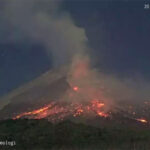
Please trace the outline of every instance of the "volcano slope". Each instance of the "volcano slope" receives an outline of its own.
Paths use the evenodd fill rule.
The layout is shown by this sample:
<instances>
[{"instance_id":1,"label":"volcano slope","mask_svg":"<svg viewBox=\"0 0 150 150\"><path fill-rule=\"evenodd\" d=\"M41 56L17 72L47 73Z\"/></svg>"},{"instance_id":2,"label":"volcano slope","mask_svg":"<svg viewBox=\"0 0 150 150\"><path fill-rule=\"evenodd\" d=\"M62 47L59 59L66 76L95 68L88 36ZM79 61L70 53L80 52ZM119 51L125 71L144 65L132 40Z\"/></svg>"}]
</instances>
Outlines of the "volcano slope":
<instances>
[{"instance_id":1,"label":"volcano slope","mask_svg":"<svg viewBox=\"0 0 150 150\"><path fill-rule=\"evenodd\" d=\"M20 113L38 108L47 104L53 100L55 101L56 100L63 95L68 88L69 88L69 84L67 83L65 78L66 74L65 73L65 69L58 69L60 70L55 70L49 71L44 74L38 78L13 91L9 94L5 96L0 99L0 118L3 119L13 118L15 115Z\"/></svg>"},{"instance_id":2,"label":"volcano slope","mask_svg":"<svg viewBox=\"0 0 150 150\"><path fill-rule=\"evenodd\" d=\"M116 107L115 110L111 110L105 111L105 99L101 98L93 99L86 101L64 101L63 99L69 96L79 98L83 97L86 92L80 93L80 87L69 83L67 79L67 68L62 68L47 72L40 77L13 91L6 96L0 99L1 106L0 109L0 138L2 141L9 140L15 140L18 144L16 145L17 149L65 149L86 149L116 149L127 150L134 149L140 150L145 149L149 150L150 134L150 126L149 121L142 119L139 120L132 116L128 109L120 109L123 107ZM9 149L11 147L5 147ZM89 89L87 89L89 93Z\"/></svg>"},{"instance_id":3,"label":"volcano slope","mask_svg":"<svg viewBox=\"0 0 150 150\"><path fill-rule=\"evenodd\" d=\"M115 126L119 125L124 126L129 126L134 128L137 127L149 127L149 121L141 117L143 116L137 116L134 114L137 110L128 110L128 105L131 106L130 104L123 104L123 108L119 103L112 109L104 109L107 108L108 100L105 104L105 98L101 95L101 91L90 87L86 85L81 88L78 86L70 84L68 81L67 67L57 69L47 72L38 78L15 90L6 96L0 99L0 120L9 119L19 119L23 118L34 119L41 119L45 118L54 123L56 122L60 122L64 120L71 120L75 122L80 122L88 124L99 127L99 126L104 127ZM150 113L150 109L147 106L145 114L147 118ZM78 101L78 99L83 99L83 101ZM144 110L144 108L141 109Z\"/></svg>"},{"instance_id":4,"label":"volcano slope","mask_svg":"<svg viewBox=\"0 0 150 150\"><path fill-rule=\"evenodd\" d=\"M38 78L15 90L6 96L0 99L0 120L7 119L18 119L23 118L34 119L38 119L47 118L51 122L59 122L63 120L69 119L78 122L90 123L89 119L90 120L94 120L92 122L94 126L98 124L98 126L101 125L107 126L120 123L129 126L139 126L140 122L145 126L149 126L149 122L141 117L139 118L134 114L136 110L128 110L128 106L133 106L129 104L121 106L121 104L116 104L112 108L106 109L108 104L108 100L103 96L102 90L97 87L99 86L91 86L92 82L88 83L87 79L88 79L90 72L84 65L79 65L75 71L74 75L78 74L80 78L77 78L76 82L70 83L68 80L68 68L64 67L47 72ZM145 114L150 114L149 108L146 108ZM76 83L80 81L82 86L77 86ZM82 77L85 71L89 73ZM86 82L81 83L84 79Z\"/></svg>"}]
</instances>

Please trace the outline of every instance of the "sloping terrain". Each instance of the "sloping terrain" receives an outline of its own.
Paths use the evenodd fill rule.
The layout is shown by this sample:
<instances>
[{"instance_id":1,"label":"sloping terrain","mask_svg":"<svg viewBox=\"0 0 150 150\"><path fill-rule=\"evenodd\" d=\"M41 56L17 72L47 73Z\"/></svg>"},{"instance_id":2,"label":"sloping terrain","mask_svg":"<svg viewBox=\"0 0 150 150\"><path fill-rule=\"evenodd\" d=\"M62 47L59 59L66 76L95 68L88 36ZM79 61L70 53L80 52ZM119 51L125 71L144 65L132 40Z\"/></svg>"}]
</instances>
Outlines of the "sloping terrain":
<instances>
[{"instance_id":1,"label":"sloping terrain","mask_svg":"<svg viewBox=\"0 0 150 150\"><path fill-rule=\"evenodd\" d=\"M49 102L54 101L58 99L62 96L69 87L69 85L66 80L66 72L64 68L63 69L55 70L54 70L47 72L38 78L11 92L11 93L0 99L0 118L2 119L11 118L16 114L33 109L39 108L39 107L49 103Z\"/></svg>"},{"instance_id":2,"label":"sloping terrain","mask_svg":"<svg viewBox=\"0 0 150 150\"><path fill-rule=\"evenodd\" d=\"M77 86L73 86L68 82L67 75L67 68L61 68L53 70L47 72L38 78L15 90L6 96L0 99L0 107L1 105L0 114L0 120L7 119L18 119L22 118L35 119L41 119L45 118L52 122L60 122L67 119L71 120L75 122L80 122L91 125L99 127L122 126L126 126L134 128L137 127L141 128L146 128L150 126L150 122L146 119L141 117L149 118L150 113L150 109L149 105L140 106L134 106L134 107L130 104L124 105L126 104L116 104L112 109L105 111L105 107L108 105L105 102L105 98L101 97L101 91L90 87L86 88L84 85L83 89ZM90 97L91 99L87 101L78 101L78 97L80 99L90 98L86 96L90 93ZM100 99L93 98L95 95L100 96ZM64 101L65 98L69 99L69 101Z\"/></svg>"}]
</instances>

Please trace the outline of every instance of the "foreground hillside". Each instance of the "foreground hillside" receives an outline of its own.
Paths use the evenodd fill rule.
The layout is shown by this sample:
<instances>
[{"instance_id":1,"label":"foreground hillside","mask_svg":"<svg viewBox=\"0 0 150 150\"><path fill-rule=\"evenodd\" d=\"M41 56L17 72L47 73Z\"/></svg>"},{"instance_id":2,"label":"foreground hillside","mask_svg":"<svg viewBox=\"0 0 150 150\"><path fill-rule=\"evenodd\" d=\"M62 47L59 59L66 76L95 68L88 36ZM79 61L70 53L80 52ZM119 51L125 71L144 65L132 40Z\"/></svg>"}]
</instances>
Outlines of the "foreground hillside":
<instances>
[{"instance_id":1,"label":"foreground hillside","mask_svg":"<svg viewBox=\"0 0 150 150\"><path fill-rule=\"evenodd\" d=\"M77 124L69 121L65 121L57 124L52 124L46 120L28 120L25 119L21 120L6 120L0 122L0 141L15 141L17 145L13 146L1 146L0 148L1 150L5 149L30 150L58 150L96 150L150 150L150 129L138 129L138 130L123 128L116 127L110 128L97 128L89 126L82 124Z\"/></svg>"}]
</instances>

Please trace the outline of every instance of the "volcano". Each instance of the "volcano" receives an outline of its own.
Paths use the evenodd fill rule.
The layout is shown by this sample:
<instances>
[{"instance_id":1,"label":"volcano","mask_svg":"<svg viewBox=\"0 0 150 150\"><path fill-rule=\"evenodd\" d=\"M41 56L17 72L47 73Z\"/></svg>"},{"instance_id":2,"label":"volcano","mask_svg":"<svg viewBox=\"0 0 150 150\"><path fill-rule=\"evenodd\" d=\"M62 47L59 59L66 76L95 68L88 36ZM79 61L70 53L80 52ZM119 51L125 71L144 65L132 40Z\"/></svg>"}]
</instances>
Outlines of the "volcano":
<instances>
[{"instance_id":1,"label":"volcano","mask_svg":"<svg viewBox=\"0 0 150 150\"><path fill-rule=\"evenodd\" d=\"M19 119L23 118L34 119L41 119L45 118L52 122L58 122L69 119L69 120L87 122L85 123L91 124L105 126L120 124L136 126L139 125L149 126L148 118L150 111L149 107L143 108L141 109L145 111L144 115L139 114L138 107L131 104L123 104L115 103L115 107L110 98L104 96L103 91L103 87L99 86L100 84L97 79L94 73L88 69L87 63L77 63L73 68L75 69L68 72L68 67L64 67L57 69L50 70L39 77L19 88L13 91L5 97L1 98L0 119Z\"/></svg>"},{"instance_id":2,"label":"volcano","mask_svg":"<svg viewBox=\"0 0 150 150\"><path fill-rule=\"evenodd\" d=\"M107 117L109 115L102 111L105 104L100 100L96 99L92 99L91 101L85 102L85 101L81 103L80 101L74 102L67 101L61 100L63 96L67 94L70 98L74 96L78 93L78 89L80 91L79 87L75 86L71 87L67 80L67 73L66 68L65 68L57 70L49 71L42 75L42 76L19 88L10 93L9 95L4 97L1 99L1 103L0 118L3 119L13 118L14 119L18 119L23 117L39 119L43 118L47 118L51 121L60 120L70 117L74 117L79 116L82 114L86 116L87 115L98 115L103 117Z\"/></svg>"}]
</instances>

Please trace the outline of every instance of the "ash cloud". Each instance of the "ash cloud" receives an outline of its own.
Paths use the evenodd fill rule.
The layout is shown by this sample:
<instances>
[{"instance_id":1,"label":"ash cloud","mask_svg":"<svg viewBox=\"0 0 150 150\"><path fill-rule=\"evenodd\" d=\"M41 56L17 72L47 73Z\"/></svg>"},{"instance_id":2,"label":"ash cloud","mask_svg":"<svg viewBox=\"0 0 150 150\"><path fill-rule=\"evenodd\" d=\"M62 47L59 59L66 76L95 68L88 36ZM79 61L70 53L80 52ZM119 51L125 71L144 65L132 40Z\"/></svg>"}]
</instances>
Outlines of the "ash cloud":
<instances>
[{"instance_id":1,"label":"ash cloud","mask_svg":"<svg viewBox=\"0 0 150 150\"><path fill-rule=\"evenodd\" d=\"M52 55L54 66L57 66L61 64L69 63L72 59L73 56L77 53L81 53L84 51L88 50L87 43L88 40L86 36L85 31L84 29L75 25L74 20L73 20L68 12L63 11L61 6L62 2L61 0L57 1L51 0L47 1L35 0L25 1L27 0L18 0L12 1L6 0L3 5L3 9L1 11L3 15L3 18L12 29L11 33L8 38L7 36L7 41L12 42L14 42L27 38L35 42L40 43L45 46L45 47L47 51L48 55Z\"/></svg>"}]
</instances>

